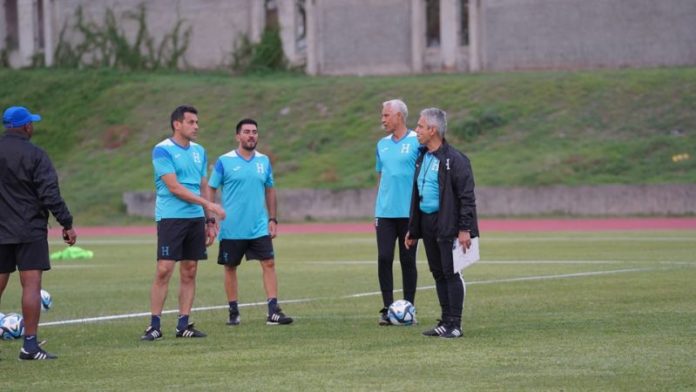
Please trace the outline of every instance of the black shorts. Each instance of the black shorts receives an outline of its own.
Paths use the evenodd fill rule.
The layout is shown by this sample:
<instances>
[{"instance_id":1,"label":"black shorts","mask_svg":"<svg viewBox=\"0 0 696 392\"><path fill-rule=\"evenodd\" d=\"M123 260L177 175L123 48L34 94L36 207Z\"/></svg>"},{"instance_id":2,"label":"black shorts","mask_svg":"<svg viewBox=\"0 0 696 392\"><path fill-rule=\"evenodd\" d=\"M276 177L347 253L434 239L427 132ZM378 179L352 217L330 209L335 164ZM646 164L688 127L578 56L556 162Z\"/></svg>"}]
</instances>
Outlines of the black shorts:
<instances>
[{"instance_id":1,"label":"black shorts","mask_svg":"<svg viewBox=\"0 0 696 392\"><path fill-rule=\"evenodd\" d=\"M173 260L177 261L184 260L207 260L205 218L190 218L186 219L182 218L162 219L157 222L157 234L158 238L157 255L157 260Z\"/></svg>"},{"instance_id":2,"label":"black shorts","mask_svg":"<svg viewBox=\"0 0 696 392\"><path fill-rule=\"evenodd\" d=\"M249 240L243 239L224 239L220 241L219 248L218 264L232 266L237 266L241 264L242 257L246 256L247 261L252 260L267 260L275 258L271 239L269 235Z\"/></svg>"},{"instance_id":3,"label":"black shorts","mask_svg":"<svg viewBox=\"0 0 696 392\"><path fill-rule=\"evenodd\" d=\"M0 244L0 273L11 273L18 269L19 271L34 270L50 270L49 251L47 239L46 238L32 242L13 244Z\"/></svg>"}]
</instances>

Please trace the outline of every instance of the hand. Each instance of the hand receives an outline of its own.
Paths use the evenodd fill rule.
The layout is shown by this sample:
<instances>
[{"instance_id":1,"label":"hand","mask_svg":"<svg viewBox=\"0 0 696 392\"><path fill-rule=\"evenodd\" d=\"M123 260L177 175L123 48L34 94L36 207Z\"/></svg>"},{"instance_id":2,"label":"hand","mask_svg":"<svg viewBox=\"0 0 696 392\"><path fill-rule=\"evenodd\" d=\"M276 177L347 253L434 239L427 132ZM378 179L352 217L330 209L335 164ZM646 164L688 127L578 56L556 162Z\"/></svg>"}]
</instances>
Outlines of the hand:
<instances>
[{"instance_id":1,"label":"hand","mask_svg":"<svg viewBox=\"0 0 696 392\"><path fill-rule=\"evenodd\" d=\"M461 244L466 254L466 250L470 248L471 244L471 239L470 232L468 231L459 231L458 238L459 243Z\"/></svg>"},{"instance_id":2,"label":"hand","mask_svg":"<svg viewBox=\"0 0 696 392\"><path fill-rule=\"evenodd\" d=\"M226 212L222 206L216 203L210 202L208 202L204 207L204 208L208 213L204 214L207 216L211 215L219 217L220 220L224 220L226 216Z\"/></svg>"},{"instance_id":3,"label":"hand","mask_svg":"<svg viewBox=\"0 0 696 392\"><path fill-rule=\"evenodd\" d=\"M270 220L268 224L268 227L270 236L272 239L276 237L277 233L277 224L275 221L271 220Z\"/></svg>"},{"instance_id":4,"label":"hand","mask_svg":"<svg viewBox=\"0 0 696 392\"><path fill-rule=\"evenodd\" d=\"M63 228L62 233L62 235L64 242L70 246L74 245L76 243L77 237L76 233L74 229L74 228L67 229Z\"/></svg>"},{"instance_id":5,"label":"hand","mask_svg":"<svg viewBox=\"0 0 696 392\"><path fill-rule=\"evenodd\" d=\"M417 239L411 239L410 236L410 232L407 232L405 237L404 244L406 249L409 249L417 243Z\"/></svg>"},{"instance_id":6,"label":"hand","mask_svg":"<svg viewBox=\"0 0 696 392\"><path fill-rule=\"evenodd\" d=\"M217 223L210 223L206 224L206 247L207 247L211 246L214 242L217 236L219 229L219 227Z\"/></svg>"}]
</instances>

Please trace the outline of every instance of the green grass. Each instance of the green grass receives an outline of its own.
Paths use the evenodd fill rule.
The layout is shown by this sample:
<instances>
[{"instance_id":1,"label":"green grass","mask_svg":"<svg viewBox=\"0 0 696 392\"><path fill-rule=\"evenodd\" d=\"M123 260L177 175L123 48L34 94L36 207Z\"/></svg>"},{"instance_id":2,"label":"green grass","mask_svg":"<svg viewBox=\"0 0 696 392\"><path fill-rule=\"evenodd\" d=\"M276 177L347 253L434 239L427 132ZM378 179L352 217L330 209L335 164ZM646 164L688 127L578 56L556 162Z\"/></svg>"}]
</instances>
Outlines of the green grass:
<instances>
[{"instance_id":1,"label":"green grass","mask_svg":"<svg viewBox=\"0 0 696 392\"><path fill-rule=\"evenodd\" d=\"M242 326L227 328L225 308L194 312L192 318L210 337L194 341L173 338L174 314L163 316L164 340L145 344L137 339L149 320L147 316L99 322L41 327L40 337L49 340L47 348L60 356L55 362L21 363L16 359L20 341L0 341L0 362L5 390L82 390L443 390L585 391L590 390L671 391L696 389L694 343L696 336L696 244L693 231L649 232L487 234L481 241L483 260L466 270L467 296L464 317L464 337L453 341L419 336L436 321L438 306L423 252L419 249L419 291L416 297L420 324L414 327L377 327L379 295L351 296L378 291L373 235L283 235L275 241L281 300L306 299L282 306L297 322L287 327L264 326L265 306L242 306ZM93 260L54 262L55 269L44 275L44 286L54 296L54 308L42 315L42 322L143 312L147 312L149 288L154 271L154 239L141 238L128 245L113 243L124 238L84 239L80 245L96 252ZM200 264L196 307L225 305L221 268L210 260ZM240 299L242 303L264 302L259 268L254 261L240 268ZM19 309L19 286L14 275L0 306L5 313ZM173 281L166 309L175 309L177 282ZM55 242L52 251L63 247ZM211 247L211 259L218 253Z\"/></svg>"},{"instance_id":2,"label":"green grass","mask_svg":"<svg viewBox=\"0 0 696 392\"><path fill-rule=\"evenodd\" d=\"M260 149L272 156L277 185L281 188L318 188L339 189L373 187L376 181L374 170L374 145L383 134L378 120L382 100L401 96L412 110L407 125L414 127L420 109L436 105L448 111L451 142L471 156L478 185L509 186L695 183L696 175L696 68L667 69L461 74L388 77L310 77L288 74L264 76L234 77L223 74L168 73L148 74L107 71L26 70L22 71L0 70L0 107L22 103L45 117L36 130L35 142L50 152L60 173L64 195L81 224L129 223L121 198L124 191L153 190L150 154L155 143L170 135L168 116L176 105L189 102L199 108L201 129L199 140L207 149L211 163L221 154L235 147L233 127L241 117L256 117L261 123ZM673 163L673 155L690 153L690 159Z\"/></svg>"}]
</instances>

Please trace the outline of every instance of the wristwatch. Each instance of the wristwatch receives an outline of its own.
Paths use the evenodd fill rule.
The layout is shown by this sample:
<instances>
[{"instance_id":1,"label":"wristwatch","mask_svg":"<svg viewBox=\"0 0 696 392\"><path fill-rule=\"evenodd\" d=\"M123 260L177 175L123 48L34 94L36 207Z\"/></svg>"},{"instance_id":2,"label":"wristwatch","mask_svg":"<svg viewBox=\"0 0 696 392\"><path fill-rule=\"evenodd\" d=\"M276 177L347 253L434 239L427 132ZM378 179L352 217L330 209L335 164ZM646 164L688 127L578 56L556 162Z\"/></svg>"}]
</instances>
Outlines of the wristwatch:
<instances>
[{"instance_id":1,"label":"wristwatch","mask_svg":"<svg viewBox=\"0 0 696 392\"><path fill-rule=\"evenodd\" d=\"M271 222L271 221L277 224L278 224L278 222L276 218L269 218L269 220L267 221Z\"/></svg>"},{"instance_id":2,"label":"wristwatch","mask_svg":"<svg viewBox=\"0 0 696 392\"><path fill-rule=\"evenodd\" d=\"M209 218L206 218L205 222L207 223L205 224L214 224L216 223L216 219L213 217Z\"/></svg>"}]
</instances>

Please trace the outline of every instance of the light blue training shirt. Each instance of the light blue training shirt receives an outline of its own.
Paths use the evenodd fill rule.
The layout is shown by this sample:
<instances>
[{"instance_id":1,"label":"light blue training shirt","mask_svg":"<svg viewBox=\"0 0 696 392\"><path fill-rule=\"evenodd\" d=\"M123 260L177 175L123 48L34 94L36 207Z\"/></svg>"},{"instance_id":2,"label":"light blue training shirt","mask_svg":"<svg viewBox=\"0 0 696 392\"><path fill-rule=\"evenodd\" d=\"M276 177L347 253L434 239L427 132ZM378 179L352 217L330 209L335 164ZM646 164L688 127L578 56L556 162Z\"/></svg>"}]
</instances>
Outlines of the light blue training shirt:
<instances>
[{"instance_id":1,"label":"light blue training shirt","mask_svg":"<svg viewBox=\"0 0 696 392\"><path fill-rule=\"evenodd\" d=\"M174 173L179 183L196 195L200 196L200 188L201 180L206 177L207 158L204 147L192 141L188 147L183 147L175 143L172 139L168 138L157 144L152 150L152 161L154 169L154 177L156 192L155 217L156 221L169 218L198 218L204 216L203 208L199 205L190 203L179 198L170 192L161 177L166 174Z\"/></svg>"},{"instance_id":2,"label":"light blue training shirt","mask_svg":"<svg viewBox=\"0 0 696 392\"><path fill-rule=\"evenodd\" d=\"M381 174L378 192L375 204L375 218L409 218L415 164L418 154L419 143L414 131L409 130L401 139L395 141L391 134L383 138L377 143L376 154L376 171Z\"/></svg>"},{"instance_id":3,"label":"light blue training shirt","mask_svg":"<svg viewBox=\"0 0 696 392\"><path fill-rule=\"evenodd\" d=\"M226 219L222 221L219 235L219 239L253 239L268 235L268 215L265 192L267 188L272 188L274 183L270 159L265 155L256 151L249 160L245 159L234 150L219 157L209 179L209 185L214 189L222 188L222 203L227 215Z\"/></svg>"},{"instance_id":4,"label":"light blue training shirt","mask_svg":"<svg viewBox=\"0 0 696 392\"><path fill-rule=\"evenodd\" d=\"M439 184L438 179L439 163L439 159L429 152L426 151L417 180L417 185L421 199L419 205L420 210L425 213L434 213L439 211Z\"/></svg>"}]
</instances>

